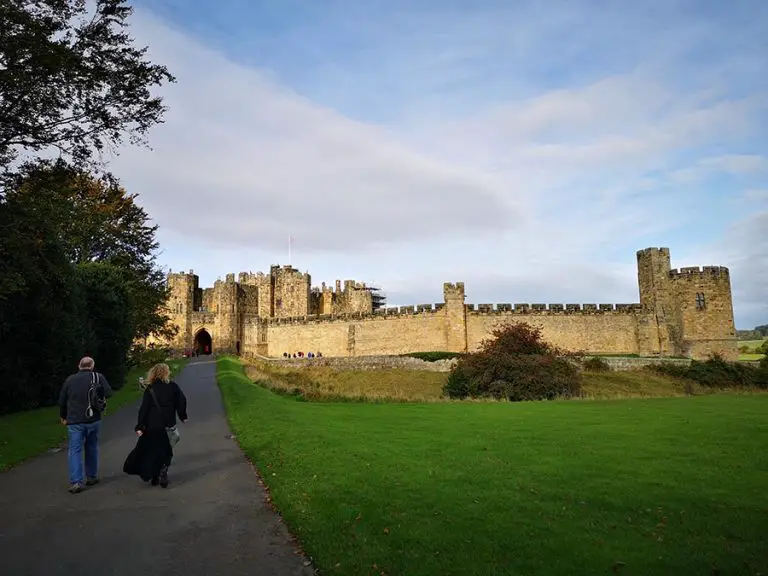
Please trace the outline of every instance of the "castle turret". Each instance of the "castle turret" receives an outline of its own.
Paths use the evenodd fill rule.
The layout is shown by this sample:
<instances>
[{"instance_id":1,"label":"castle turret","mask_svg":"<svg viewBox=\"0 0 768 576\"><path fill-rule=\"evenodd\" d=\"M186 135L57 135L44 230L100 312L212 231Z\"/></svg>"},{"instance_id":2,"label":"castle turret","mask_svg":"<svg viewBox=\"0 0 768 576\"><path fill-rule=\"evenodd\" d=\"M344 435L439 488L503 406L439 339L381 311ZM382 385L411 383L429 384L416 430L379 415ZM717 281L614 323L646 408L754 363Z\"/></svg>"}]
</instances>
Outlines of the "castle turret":
<instances>
[{"instance_id":1,"label":"castle turret","mask_svg":"<svg viewBox=\"0 0 768 576\"><path fill-rule=\"evenodd\" d=\"M681 351L681 323L669 277L670 267L670 252L668 248L659 248L651 247L637 252L637 268L640 302L642 308L651 320L646 326L642 326L639 338L639 347L642 354L658 354L666 356L679 355Z\"/></svg>"},{"instance_id":2,"label":"castle turret","mask_svg":"<svg viewBox=\"0 0 768 576\"><path fill-rule=\"evenodd\" d=\"M339 290L342 281L336 280L337 291L333 295L333 301L332 312L337 315L352 314L369 314L373 313L372 295L364 283L357 282L353 280L345 280L343 284L343 290Z\"/></svg>"},{"instance_id":3,"label":"castle turret","mask_svg":"<svg viewBox=\"0 0 768 576\"><path fill-rule=\"evenodd\" d=\"M216 340L214 344L217 350L235 352L239 351L241 319L240 308L240 301L238 297L238 285L234 279L234 274L227 274L225 281L217 280L214 285L215 319L215 330Z\"/></svg>"},{"instance_id":4,"label":"castle turret","mask_svg":"<svg viewBox=\"0 0 768 576\"><path fill-rule=\"evenodd\" d=\"M447 351L456 352L467 352L467 330L465 296L465 290L463 281L457 283L444 283L443 287L445 307L445 326L444 328L446 337Z\"/></svg>"},{"instance_id":5,"label":"castle turret","mask_svg":"<svg viewBox=\"0 0 768 576\"><path fill-rule=\"evenodd\" d=\"M683 268L669 272L671 289L676 299L682 326L682 354L695 358L706 358L715 352L728 360L738 360L738 352L735 329L729 269L725 267L714 266Z\"/></svg>"},{"instance_id":6,"label":"castle turret","mask_svg":"<svg viewBox=\"0 0 768 576\"><path fill-rule=\"evenodd\" d=\"M670 253L668 248L648 248L637 252L639 290L641 307L647 314L639 326L638 341L641 354L679 355L702 359L716 353L733 360L738 356L736 343L730 280L728 269L716 266L694 267L672 270L670 264Z\"/></svg>"},{"instance_id":7,"label":"castle turret","mask_svg":"<svg viewBox=\"0 0 768 576\"><path fill-rule=\"evenodd\" d=\"M172 323L179 329L172 343L176 347L183 348L187 347L192 338L191 314L195 309L196 300L199 294L198 284L200 279L191 269L188 273L168 273L166 282L170 293L167 303L167 307Z\"/></svg>"},{"instance_id":8,"label":"castle turret","mask_svg":"<svg viewBox=\"0 0 768 576\"><path fill-rule=\"evenodd\" d=\"M304 317L308 316L311 293L311 276L307 273L302 273L288 265L282 267L274 265L271 268L272 301L271 306L271 316L275 318Z\"/></svg>"}]
</instances>

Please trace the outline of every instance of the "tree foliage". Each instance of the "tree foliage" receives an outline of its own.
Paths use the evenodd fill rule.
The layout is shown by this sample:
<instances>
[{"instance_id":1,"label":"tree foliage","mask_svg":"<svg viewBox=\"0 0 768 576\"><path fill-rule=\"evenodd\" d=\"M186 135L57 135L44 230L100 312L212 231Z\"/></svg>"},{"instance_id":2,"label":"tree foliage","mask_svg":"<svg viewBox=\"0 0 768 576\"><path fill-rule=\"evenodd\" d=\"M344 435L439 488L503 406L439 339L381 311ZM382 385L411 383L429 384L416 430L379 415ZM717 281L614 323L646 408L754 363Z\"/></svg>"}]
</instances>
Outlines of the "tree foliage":
<instances>
[{"instance_id":1,"label":"tree foliage","mask_svg":"<svg viewBox=\"0 0 768 576\"><path fill-rule=\"evenodd\" d=\"M86 336L84 353L98 360L102 371L116 390L121 387L127 373L127 355L133 340L133 302L129 295L125 280L125 270L111 264L97 263L86 263L77 266L77 281L83 294L84 312L82 319Z\"/></svg>"},{"instance_id":2,"label":"tree foliage","mask_svg":"<svg viewBox=\"0 0 768 576\"><path fill-rule=\"evenodd\" d=\"M84 344L83 325L80 317L84 308L74 269L67 258L56 233L45 213L37 212L24 205L15 202L0 204L0 343L0 412L31 408L53 402L64 377L76 367L78 355Z\"/></svg>"},{"instance_id":3,"label":"tree foliage","mask_svg":"<svg viewBox=\"0 0 768 576\"><path fill-rule=\"evenodd\" d=\"M561 351L544 340L539 329L522 322L503 326L494 330L491 338L483 342L479 351L461 356L449 375L443 392L451 398L489 397L514 401L552 399L562 397L568 398L579 395L581 391L581 373L575 361L577 356Z\"/></svg>"},{"instance_id":4,"label":"tree foliage","mask_svg":"<svg viewBox=\"0 0 768 576\"><path fill-rule=\"evenodd\" d=\"M96 178L94 170L101 170L100 154L107 149L114 154L126 138L133 144L145 144L149 128L161 122L166 108L153 89L175 80L165 67L148 61L145 48L136 47L126 28L132 11L126 0L0 0L0 247L0 413L54 403L64 377L76 369L78 359L88 353L117 388L122 383L132 339L153 334L172 334L165 315L157 313L167 296L163 274L155 262L157 227L151 224L148 215L108 172ZM39 160L39 156L58 152L59 160Z\"/></svg>"},{"instance_id":5,"label":"tree foliage","mask_svg":"<svg viewBox=\"0 0 768 576\"><path fill-rule=\"evenodd\" d=\"M156 311L167 295L162 272L155 264L156 226L150 225L148 216L114 179L97 179L60 161L28 164L10 182L5 199L0 204L0 336L3 346L0 350L0 412L52 404L64 378L75 369L80 356L92 355L98 367L117 388L121 385L127 369L128 356L132 341L150 331L161 334L168 318Z\"/></svg>"},{"instance_id":6,"label":"tree foliage","mask_svg":"<svg viewBox=\"0 0 768 576\"><path fill-rule=\"evenodd\" d=\"M60 159L55 161L44 160L26 163L15 173L6 179L6 200L24 204L41 216L45 215L56 232L68 260L74 265L96 262L118 266L123 270L123 280L127 296L131 301L131 319L135 337L142 338L152 334L172 335L168 315L161 312L161 305L168 299L163 271L155 264L158 245L156 238L157 225L151 224L149 215L136 201L137 195L127 193L114 176L108 173L99 178Z\"/></svg>"},{"instance_id":7,"label":"tree foliage","mask_svg":"<svg viewBox=\"0 0 768 576\"><path fill-rule=\"evenodd\" d=\"M133 144L145 144L149 129L162 121L166 109L161 98L152 92L153 88L176 80L165 67L146 60L146 48L136 47L127 31L128 21L132 11L126 0L95 0L90 11L86 0L3 0L0 4L0 165L7 166L22 151L37 153L47 150L56 150L76 164L93 163L94 155L109 147L113 153L126 137Z\"/></svg>"}]
</instances>

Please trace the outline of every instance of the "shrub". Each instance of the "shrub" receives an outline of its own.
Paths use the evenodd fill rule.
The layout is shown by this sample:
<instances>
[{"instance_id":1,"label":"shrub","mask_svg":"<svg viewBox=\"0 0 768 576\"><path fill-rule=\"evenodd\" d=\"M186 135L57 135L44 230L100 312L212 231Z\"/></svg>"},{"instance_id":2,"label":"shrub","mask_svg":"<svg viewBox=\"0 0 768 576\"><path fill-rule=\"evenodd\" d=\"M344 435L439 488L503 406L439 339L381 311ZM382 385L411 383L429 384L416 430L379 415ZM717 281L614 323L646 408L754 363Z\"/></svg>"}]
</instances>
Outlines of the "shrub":
<instances>
[{"instance_id":1,"label":"shrub","mask_svg":"<svg viewBox=\"0 0 768 576\"><path fill-rule=\"evenodd\" d=\"M756 369L757 374L755 378L756 382L755 383L757 387L764 389L768 389L768 354L760 360L757 370Z\"/></svg>"},{"instance_id":2,"label":"shrub","mask_svg":"<svg viewBox=\"0 0 768 576\"><path fill-rule=\"evenodd\" d=\"M669 363L663 363L653 367L652 370L665 375L693 381L703 386L713 388L747 388L751 387L768 388L768 360L763 359L757 367L744 364L726 361L720 356L716 354L705 361L692 360L688 366Z\"/></svg>"},{"instance_id":3,"label":"shrub","mask_svg":"<svg viewBox=\"0 0 768 576\"><path fill-rule=\"evenodd\" d=\"M416 358L424 361L431 362L435 362L441 360L452 359L460 356L460 354L455 352L435 351L430 352L416 352L407 354L404 356Z\"/></svg>"},{"instance_id":4,"label":"shrub","mask_svg":"<svg viewBox=\"0 0 768 576\"><path fill-rule=\"evenodd\" d=\"M581 394L581 374L573 356L556 349L542 339L540 330L525 323L515 323L495 330L491 339L485 341L478 352L462 355L449 375L443 390L444 394L452 398L484 397L514 401L554 399L559 397L568 398Z\"/></svg>"},{"instance_id":5,"label":"shrub","mask_svg":"<svg viewBox=\"0 0 768 576\"><path fill-rule=\"evenodd\" d=\"M606 361L601 358L596 357L592 357L584 360L582 363L583 368L588 371L593 372L605 372L610 371L610 367Z\"/></svg>"}]
</instances>

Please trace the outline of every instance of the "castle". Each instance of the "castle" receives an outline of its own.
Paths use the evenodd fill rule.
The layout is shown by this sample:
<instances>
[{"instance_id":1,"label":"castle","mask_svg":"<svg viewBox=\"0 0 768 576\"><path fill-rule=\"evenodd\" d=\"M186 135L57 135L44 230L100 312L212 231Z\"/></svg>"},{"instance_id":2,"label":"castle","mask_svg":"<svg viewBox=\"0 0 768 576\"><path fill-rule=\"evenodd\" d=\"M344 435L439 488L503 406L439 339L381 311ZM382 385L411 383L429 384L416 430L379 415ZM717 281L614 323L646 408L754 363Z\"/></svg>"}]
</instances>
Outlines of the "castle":
<instances>
[{"instance_id":1,"label":"castle","mask_svg":"<svg viewBox=\"0 0 768 576\"><path fill-rule=\"evenodd\" d=\"M328 356L393 355L419 351L474 351L498 324L520 320L541 327L544 338L560 348L594 354L657 356L681 356L702 359L714 353L735 361L737 352L729 269L717 266L671 269L669 248L648 248L637 252L639 303L625 304L466 304L464 283L445 283L443 287L444 302L377 309L370 288L355 281L336 282L335 290L328 287L312 288L310 275L288 266L272 266L269 273L253 273L227 274L225 281L217 280L212 288L200 289L195 273L169 273L167 280L171 294L167 306L178 333L171 346L177 349L226 352L250 356L282 357L284 353L313 352Z\"/></svg>"}]
</instances>

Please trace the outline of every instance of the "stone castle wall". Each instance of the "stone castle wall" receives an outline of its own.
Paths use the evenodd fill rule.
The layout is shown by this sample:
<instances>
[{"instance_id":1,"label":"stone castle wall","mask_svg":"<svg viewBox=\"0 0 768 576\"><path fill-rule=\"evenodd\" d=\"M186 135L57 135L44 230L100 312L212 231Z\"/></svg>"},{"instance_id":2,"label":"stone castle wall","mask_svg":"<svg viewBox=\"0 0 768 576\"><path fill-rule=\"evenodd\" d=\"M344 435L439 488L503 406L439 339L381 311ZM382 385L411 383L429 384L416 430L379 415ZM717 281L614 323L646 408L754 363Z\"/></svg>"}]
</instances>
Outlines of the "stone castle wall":
<instances>
[{"instance_id":1,"label":"stone castle wall","mask_svg":"<svg viewBox=\"0 0 768 576\"><path fill-rule=\"evenodd\" d=\"M373 314L370 291L362 284L345 280L343 291L338 280L334 291L324 286L312 293L310 276L288 267L273 266L268 274L240 274L238 283L230 273L224 282L218 280L212 289L199 290L195 274L168 274L172 294L168 304L180 332L172 344L180 348L192 348L201 329L211 335L214 350L277 357L286 352L320 352L327 357L351 357L402 354L419 351L475 351L494 328L510 322L526 322L542 329L543 337L558 347L590 354L636 354L644 356L685 356L703 359L715 351L732 360L738 358L728 268L716 267L670 269L669 249L651 248L637 252L640 302L631 304L465 304L464 283L444 283L443 302L378 310Z\"/></svg>"},{"instance_id":2,"label":"stone castle wall","mask_svg":"<svg viewBox=\"0 0 768 576\"><path fill-rule=\"evenodd\" d=\"M383 314L343 317L319 317L274 321L261 324L249 324L245 330L251 332L246 342L259 342L259 330L266 332L267 356L282 357L284 352L321 352L324 357L339 357L397 355L418 351L449 351L462 352L465 348L455 346L455 315L450 308L443 306L437 309L426 310L423 304L421 312L414 307L405 307L396 314ZM559 347L588 353L619 354L654 354L652 350L642 351L638 348L636 335L643 312L635 308L623 308L598 311L560 311L561 305L550 305L550 308L525 313L505 310L502 304L493 309L478 311L468 310L465 317L466 350L475 352L496 327L513 322L525 322L541 328L544 339ZM255 350L246 346L243 354L260 354Z\"/></svg>"},{"instance_id":3,"label":"stone castle wall","mask_svg":"<svg viewBox=\"0 0 768 576\"><path fill-rule=\"evenodd\" d=\"M639 307L616 308L612 305L604 305L603 309L592 310L590 304L586 304L587 310L583 310L581 305L571 305L580 307L568 310L561 304L550 304L547 308L528 313L524 308L518 312L505 311L505 305L497 305L497 310L469 311L467 317L468 351L475 351L494 329L510 322L525 322L541 329L544 338L556 346L569 350L580 350L588 353L639 354L637 335L638 321L643 314Z\"/></svg>"}]
</instances>

